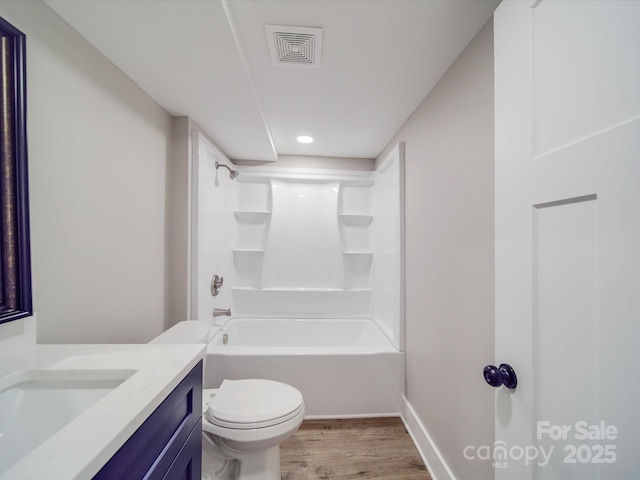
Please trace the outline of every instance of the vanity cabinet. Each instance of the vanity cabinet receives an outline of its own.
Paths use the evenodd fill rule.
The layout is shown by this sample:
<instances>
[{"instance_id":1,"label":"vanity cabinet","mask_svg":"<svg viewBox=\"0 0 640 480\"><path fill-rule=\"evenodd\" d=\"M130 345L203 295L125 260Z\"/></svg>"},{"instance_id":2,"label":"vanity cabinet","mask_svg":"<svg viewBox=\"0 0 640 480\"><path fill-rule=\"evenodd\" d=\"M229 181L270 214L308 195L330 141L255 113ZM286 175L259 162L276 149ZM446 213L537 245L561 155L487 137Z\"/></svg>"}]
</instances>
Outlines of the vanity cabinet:
<instances>
[{"instance_id":1,"label":"vanity cabinet","mask_svg":"<svg viewBox=\"0 0 640 480\"><path fill-rule=\"evenodd\" d=\"M197 365L167 397L119 450L93 478L99 480L125 479L130 480L140 479L151 480L200 480L201 475L202 436L201 431L203 361Z\"/></svg>"}]
</instances>

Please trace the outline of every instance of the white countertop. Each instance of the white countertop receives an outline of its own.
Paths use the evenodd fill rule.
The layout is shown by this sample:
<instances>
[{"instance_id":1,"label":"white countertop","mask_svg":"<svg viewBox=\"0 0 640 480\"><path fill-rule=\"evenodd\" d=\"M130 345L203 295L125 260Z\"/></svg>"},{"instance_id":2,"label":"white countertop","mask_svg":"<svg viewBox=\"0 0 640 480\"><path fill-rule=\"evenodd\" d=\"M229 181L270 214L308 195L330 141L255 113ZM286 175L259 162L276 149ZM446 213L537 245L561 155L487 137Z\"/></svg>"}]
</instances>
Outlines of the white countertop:
<instances>
[{"instance_id":1,"label":"white countertop","mask_svg":"<svg viewBox=\"0 0 640 480\"><path fill-rule=\"evenodd\" d=\"M188 345L144 344L140 345L35 345L25 346L18 352L0 352L0 377L22 370L30 369L61 370L93 370L108 369L135 370L134 374L79 416L73 420L9 469L0 475L2 480L57 479L64 480L92 478L172 391L206 354L206 344Z\"/></svg>"}]
</instances>

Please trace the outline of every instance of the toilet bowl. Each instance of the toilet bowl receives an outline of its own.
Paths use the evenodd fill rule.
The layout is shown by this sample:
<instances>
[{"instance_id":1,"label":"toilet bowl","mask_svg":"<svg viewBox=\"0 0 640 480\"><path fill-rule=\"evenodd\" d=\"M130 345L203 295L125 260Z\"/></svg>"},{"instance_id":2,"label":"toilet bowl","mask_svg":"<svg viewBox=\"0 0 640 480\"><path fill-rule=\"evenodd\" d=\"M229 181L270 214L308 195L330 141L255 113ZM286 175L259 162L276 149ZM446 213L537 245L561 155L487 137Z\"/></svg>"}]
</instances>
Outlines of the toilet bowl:
<instances>
[{"instance_id":1,"label":"toilet bowl","mask_svg":"<svg viewBox=\"0 0 640 480\"><path fill-rule=\"evenodd\" d=\"M203 444L203 465L209 459L224 456L228 461L239 460L239 480L280 480L280 468L279 445L297 430L304 418L304 405L302 394L292 386L279 382L260 379L247 379L245 380L224 380L219 389L203 390L203 434L210 437Z\"/></svg>"},{"instance_id":2,"label":"toilet bowl","mask_svg":"<svg viewBox=\"0 0 640 480\"><path fill-rule=\"evenodd\" d=\"M296 431L303 421L305 409L302 394L295 387L279 382L261 379L245 379L241 380L224 380L218 389L203 389L203 459L202 480L280 480L280 464L279 445ZM149 343L208 343L215 333L207 323L198 321L183 321L172 327Z\"/></svg>"}]
</instances>

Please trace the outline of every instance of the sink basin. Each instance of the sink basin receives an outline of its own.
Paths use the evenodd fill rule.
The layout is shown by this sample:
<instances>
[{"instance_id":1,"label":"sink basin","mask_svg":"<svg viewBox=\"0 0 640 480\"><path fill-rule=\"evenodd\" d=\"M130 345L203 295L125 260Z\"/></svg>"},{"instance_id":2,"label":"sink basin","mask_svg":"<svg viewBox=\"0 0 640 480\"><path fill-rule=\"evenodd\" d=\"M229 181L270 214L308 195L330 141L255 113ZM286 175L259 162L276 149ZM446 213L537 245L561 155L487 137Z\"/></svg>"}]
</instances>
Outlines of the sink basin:
<instances>
[{"instance_id":1,"label":"sink basin","mask_svg":"<svg viewBox=\"0 0 640 480\"><path fill-rule=\"evenodd\" d=\"M136 370L22 370L0 379L0 473L6 470L100 400L134 374Z\"/></svg>"}]
</instances>

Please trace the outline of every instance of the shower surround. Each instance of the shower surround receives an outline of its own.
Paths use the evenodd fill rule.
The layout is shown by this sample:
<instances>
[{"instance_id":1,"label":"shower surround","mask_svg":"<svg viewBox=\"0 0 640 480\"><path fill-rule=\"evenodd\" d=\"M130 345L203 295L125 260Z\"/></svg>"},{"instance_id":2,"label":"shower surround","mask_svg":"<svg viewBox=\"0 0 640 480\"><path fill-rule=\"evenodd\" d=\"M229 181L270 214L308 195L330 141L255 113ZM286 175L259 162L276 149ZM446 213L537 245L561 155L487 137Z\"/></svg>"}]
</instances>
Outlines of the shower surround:
<instances>
[{"instance_id":1,"label":"shower surround","mask_svg":"<svg viewBox=\"0 0 640 480\"><path fill-rule=\"evenodd\" d=\"M392 350L402 358L392 360L392 397L400 399L403 392L404 325L403 224L403 175L402 146L398 145L375 172L267 167L237 167L241 175L232 180L225 170L216 170L215 162L231 164L204 137L198 136L193 143L198 146L193 164L192 247L192 317L224 327L229 317L212 317L213 308L230 308L234 319L267 322L271 319L335 319L325 324L337 338L341 336L340 320L361 319L371 322L388 341ZM218 295L212 297L210 287L213 274L221 275L225 281ZM392 401L385 411L360 412L360 414L397 414L396 402ZM294 383L306 395L319 395L297 379ZM219 360L225 351L218 346L215 351L217 367L233 363ZM228 371L227 376L251 376L249 371ZM300 345L292 357L305 355L304 345ZM317 349L313 353L319 360L323 357ZM283 380L281 367L275 376ZM340 412L327 412L328 416L342 415ZM328 344L324 361L332 350ZM348 376L348 359L343 365ZM364 354L355 348L353 355Z\"/></svg>"}]
</instances>

